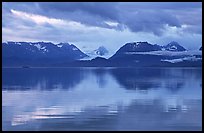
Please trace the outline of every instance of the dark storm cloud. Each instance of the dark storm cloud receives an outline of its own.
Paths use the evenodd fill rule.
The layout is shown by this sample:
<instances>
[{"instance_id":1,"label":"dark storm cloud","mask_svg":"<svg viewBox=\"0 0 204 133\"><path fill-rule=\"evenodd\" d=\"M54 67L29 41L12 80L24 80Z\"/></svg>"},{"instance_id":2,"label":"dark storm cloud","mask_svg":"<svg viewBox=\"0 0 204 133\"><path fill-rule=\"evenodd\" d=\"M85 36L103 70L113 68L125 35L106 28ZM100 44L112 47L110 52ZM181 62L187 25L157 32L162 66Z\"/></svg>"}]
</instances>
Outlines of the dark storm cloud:
<instances>
[{"instance_id":1,"label":"dark storm cloud","mask_svg":"<svg viewBox=\"0 0 204 133\"><path fill-rule=\"evenodd\" d=\"M56 18L67 19L76 21L86 25L97 26L107 28L113 28L105 23L104 21L118 21L119 16L118 15L118 4L120 3L115 3L107 2L109 3L101 2L103 3L95 2L97 3L89 2L72 2L68 3L38 3L39 7L43 10L42 14L48 16Z\"/></svg>"},{"instance_id":2,"label":"dark storm cloud","mask_svg":"<svg viewBox=\"0 0 204 133\"><path fill-rule=\"evenodd\" d=\"M165 30L165 25L172 26L179 28L184 24L190 26L186 32L191 32L200 33L202 25L201 22L202 16L201 12L202 4L197 2L198 3L186 2L144 2L146 3L138 2L129 2L125 3L111 2L63 2L56 3L50 2L41 2L39 3L7 3L11 8L22 11L44 15L48 17L52 17L62 19L74 20L83 24L107 28L113 28L121 30L125 27L129 28L133 32L151 32L157 35L162 35ZM115 27L109 25L104 21L111 21L119 23L119 25Z\"/></svg>"},{"instance_id":3,"label":"dark storm cloud","mask_svg":"<svg viewBox=\"0 0 204 133\"><path fill-rule=\"evenodd\" d=\"M161 35L164 30L166 24L168 24L170 26L182 27L178 19L174 16L168 13L163 13L165 12L158 13L155 11L138 11L140 12L132 13L133 14L129 13L125 18L122 19L124 24L128 26L129 27L131 31L136 32L141 31L148 32L152 32L157 35Z\"/></svg>"},{"instance_id":4,"label":"dark storm cloud","mask_svg":"<svg viewBox=\"0 0 204 133\"><path fill-rule=\"evenodd\" d=\"M91 15L101 17L105 19L110 19L114 20L118 18L117 11L118 13L118 11L117 7L118 3L114 3L110 2L106 3L102 2L103 3L95 2L97 3L89 2L82 2L78 3L74 2L69 2L71 3L39 3L39 6L46 11L46 10L50 11L48 10L52 9L52 11L58 11L62 13L64 12L66 14L63 14L65 18L67 12L76 12L78 11L90 14Z\"/></svg>"}]
</instances>

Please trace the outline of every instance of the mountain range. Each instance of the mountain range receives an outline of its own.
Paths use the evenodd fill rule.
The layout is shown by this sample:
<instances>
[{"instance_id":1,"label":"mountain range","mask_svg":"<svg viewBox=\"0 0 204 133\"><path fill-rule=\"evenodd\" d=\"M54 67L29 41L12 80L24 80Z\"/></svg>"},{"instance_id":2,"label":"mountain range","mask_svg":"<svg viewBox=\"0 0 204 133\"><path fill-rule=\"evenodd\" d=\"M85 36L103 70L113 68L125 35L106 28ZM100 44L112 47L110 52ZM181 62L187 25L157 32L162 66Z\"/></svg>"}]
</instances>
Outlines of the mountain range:
<instances>
[{"instance_id":1,"label":"mountain range","mask_svg":"<svg viewBox=\"0 0 204 133\"><path fill-rule=\"evenodd\" d=\"M131 43L128 43L123 46L111 57L108 59L116 66L125 66L124 63L128 66L200 66L202 63L202 51L196 50L198 51L189 51L187 50L176 42L170 42L169 44L162 46L156 44L154 45L150 44L147 42L136 42Z\"/></svg>"},{"instance_id":2,"label":"mountain range","mask_svg":"<svg viewBox=\"0 0 204 133\"><path fill-rule=\"evenodd\" d=\"M56 44L56 45L50 42L5 42L7 43L2 43L2 51L3 61L3 65L9 66L16 65L45 65L55 63L65 62L69 62L83 58L88 56L75 46L75 45L67 43L62 43Z\"/></svg>"},{"instance_id":3,"label":"mountain range","mask_svg":"<svg viewBox=\"0 0 204 133\"><path fill-rule=\"evenodd\" d=\"M199 50L194 51L190 51L186 49L182 46L177 43L178 42L173 41L168 44L163 46L155 44L154 45L147 42L133 42L127 43L117 50L114 55L107 59L102 57L107 54L108 54L108 50L102 46L95 50L90 53L85 53L83 52L73 44L65 43L54 44L50 42L6 42L2 43L2 57L3 67L18 66L18 67L25 66L43 66L66 67L80 67L93 66L102 67L106 66L111 67L147 67L170 66L189 66L198 67L202 66L202 45ZM88 58L91 54L96 55L94 59L88 60L82 60Z\"/></svg>"}]
</instances>

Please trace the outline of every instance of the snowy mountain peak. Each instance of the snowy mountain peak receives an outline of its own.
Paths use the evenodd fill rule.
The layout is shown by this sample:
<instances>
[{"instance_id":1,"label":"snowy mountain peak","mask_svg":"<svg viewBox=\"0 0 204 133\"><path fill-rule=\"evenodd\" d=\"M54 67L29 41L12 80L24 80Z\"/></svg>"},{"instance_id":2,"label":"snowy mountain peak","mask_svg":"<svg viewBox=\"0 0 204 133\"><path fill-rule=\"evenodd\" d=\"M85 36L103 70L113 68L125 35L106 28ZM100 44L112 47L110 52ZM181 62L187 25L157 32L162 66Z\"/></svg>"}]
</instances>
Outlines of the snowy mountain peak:
<instances>
[{"instance_id":1,"label":"snowy mountain peak","mask_svg":"<svg viewBox=\"0 0 204 133\"><path fill-rule=\"evenodd\" d=\"M149 43L147 42L143 42L139 41L141 42L135 42L125 43L133 46L143 45L144 43L144 45Z\"/></svg>"},{"instance_id":2,"label":"snowy mountain peak","mask_svg":"<svg viewBox=\"0 0 204 133\"><path fill-rule=\"evenodd\" d=\"M58 44L65 45L72 45L66 42L62 42Z\"/></svg>"},{"instance_id":3,"label":"snowy mountain peak","mask_svg":"<svg viewBox=\"0 0 204 133\"><path fill-rule=\"evenodd\" d=\"M186 49L180 45L179 44L178 42L173 41L171 42L165 46L164 45L165 50L170 51L186 51Z\"/></svg>"},{"instance_id":4,"label":"snowy mountain peak","mask_svg":"<svg viewBox=\"0 0 204 133\"><path fill-rule=\"evenodd\" d=\"M85 59L88 60L98 57L102 57L106 58L110 57L109 53L110 54L108 50L103 46L99 46L97 49L93 50L84 50L85 52L89 57Z\"/></svg>"},{"instance_id":5,"label":"snowy mountain peak","mask_svg":"<svg viewBox=\"0 0 204 133\"><path fill-rule=\"evenodd\" d=\"M57 44L57 47L61 48L63 45L61 44Z\"/></svg>"},{"instance_id":6,"label":"snowy mountain peak","mask_svg":"<svg viewBox=\"0 0 204 133\"><path fill-rule=\"evenodd\" d=\"M147 43L145 42L131 42L127 44L134 46L135 46L139 45L143 43Z\"/></svg>"},{"instance_id":7,"label":"snowy mountain peak","mask_svg":"<svg viewBox=\"0 0 204 133\"><path fill-rule=\"evenodd\" d=\"M117 51L118 53L131 52L143 52L156 51L161 50L161 46L157 45L153 45L148 43L149 42L134 42L130 43L127 43L123 46Z\"/></svg>"},{"instance_id":8,"label":"snowy mountain peak","mask_svg":"<svg viewBox=\"0 0 204 133\"><path fill-rule=\"evenodd\" d=\"M95 54L98 55L102 56L106 54L108 54L108 50L103 46L100 46L98 49L94 50Z\"/></svg>"}]
</instances>

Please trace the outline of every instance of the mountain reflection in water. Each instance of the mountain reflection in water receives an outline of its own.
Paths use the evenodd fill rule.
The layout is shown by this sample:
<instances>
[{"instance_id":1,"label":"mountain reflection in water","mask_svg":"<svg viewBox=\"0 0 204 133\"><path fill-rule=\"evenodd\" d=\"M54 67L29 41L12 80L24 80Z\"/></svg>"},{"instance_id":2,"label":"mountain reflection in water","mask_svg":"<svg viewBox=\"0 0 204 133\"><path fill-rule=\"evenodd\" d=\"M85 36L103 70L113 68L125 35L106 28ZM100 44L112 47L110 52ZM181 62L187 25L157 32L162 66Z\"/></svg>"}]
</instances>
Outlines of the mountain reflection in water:
<instances>
[{"instance_id":1,"label":"mountain reflection in water","mask_svg":"<svg viewBox=\"0 0 204 133\"><path fill-rule=\"evenodd\" d=\"M15 68L2 68L3 77L2 75L2 122L3 130L201 130L202 128L202 68L33 68L29 69Z\"/></svg>"}]
</instances>

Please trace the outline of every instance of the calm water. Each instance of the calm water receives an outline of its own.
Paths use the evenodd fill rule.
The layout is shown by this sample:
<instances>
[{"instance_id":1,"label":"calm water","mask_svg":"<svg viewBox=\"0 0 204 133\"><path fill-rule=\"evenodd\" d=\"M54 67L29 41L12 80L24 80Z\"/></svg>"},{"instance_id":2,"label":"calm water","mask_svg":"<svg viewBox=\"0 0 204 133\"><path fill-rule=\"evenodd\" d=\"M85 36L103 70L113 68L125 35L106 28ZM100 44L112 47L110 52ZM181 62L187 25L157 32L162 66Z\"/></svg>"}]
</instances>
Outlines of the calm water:
<instances>
[{"instance_id":1,"label":"calm water","mask_svg":"<svg viewBox=\"0 0 204 133\"><path fill-rule=\"evenodd\" d=\"M202 130L202 68L135 68L32 68L28 69L18 68L3 68L2 95L2 122L3 130Z\"/></svg>"}]
</instances>

